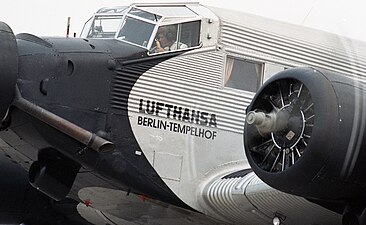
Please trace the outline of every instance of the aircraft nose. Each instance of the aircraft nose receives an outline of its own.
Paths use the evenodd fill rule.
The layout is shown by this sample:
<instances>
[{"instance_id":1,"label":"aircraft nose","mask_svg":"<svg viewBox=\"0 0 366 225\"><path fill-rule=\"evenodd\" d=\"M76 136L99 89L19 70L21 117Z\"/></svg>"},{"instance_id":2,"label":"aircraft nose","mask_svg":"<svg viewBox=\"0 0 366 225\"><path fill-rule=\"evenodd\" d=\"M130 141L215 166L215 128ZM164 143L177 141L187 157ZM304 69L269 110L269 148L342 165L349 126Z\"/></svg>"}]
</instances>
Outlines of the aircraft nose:
<instances>
[{"instance_id":1,"label":"aircraft nose","mask_svg":"<svg viewBox=\"0 0 366 225\"><path fill-rule=\"evenodd\" d=\"M13 32L9 26L5 22L0 22L0 120L2 120L6 115L8 109L12 102L14 98L15 92L15 87L17 78L18 70L18 53L16 39Z\"/></svg>"}]
</instances>

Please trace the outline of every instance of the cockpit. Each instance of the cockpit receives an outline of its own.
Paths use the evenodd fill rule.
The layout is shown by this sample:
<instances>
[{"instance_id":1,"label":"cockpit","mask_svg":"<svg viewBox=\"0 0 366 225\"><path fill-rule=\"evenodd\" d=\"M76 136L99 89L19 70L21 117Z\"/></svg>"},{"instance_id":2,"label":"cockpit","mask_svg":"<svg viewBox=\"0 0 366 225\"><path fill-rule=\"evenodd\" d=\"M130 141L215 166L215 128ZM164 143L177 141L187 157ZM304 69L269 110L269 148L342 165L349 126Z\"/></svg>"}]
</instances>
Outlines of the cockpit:
<instances>
[{"instance_id":1,"label":"cockpit","mask_svg":"<svg viewBox=\"0 0 366 225\"><path fill-rule=\"evenodd\" d=\"M123 7L105 8L101 9L91 18L85 23L81 36L83 38L94 38L115 39L145 48L149 51L150 54L172 51L182 50L201 47L208 44L210 38L204 38L202 30L209 24L212 19L204 20L205 16L211 15L200 5L196 3L190 4L135 4L128 7Z\"/></svg>"},{"instance_id":2,"label":"cockpit","mask_svg":"<svg viewBox=\"0 0 366 225\"><path fill-rule=\"evenodd\" d=\"M85 38L114 38L119 27L121 23L122 17L126 14L128 7L126 6L119 6L121 7L103 8L99 10L85 23L82 31L80 37Z\"/></svg>"}]
</instances>

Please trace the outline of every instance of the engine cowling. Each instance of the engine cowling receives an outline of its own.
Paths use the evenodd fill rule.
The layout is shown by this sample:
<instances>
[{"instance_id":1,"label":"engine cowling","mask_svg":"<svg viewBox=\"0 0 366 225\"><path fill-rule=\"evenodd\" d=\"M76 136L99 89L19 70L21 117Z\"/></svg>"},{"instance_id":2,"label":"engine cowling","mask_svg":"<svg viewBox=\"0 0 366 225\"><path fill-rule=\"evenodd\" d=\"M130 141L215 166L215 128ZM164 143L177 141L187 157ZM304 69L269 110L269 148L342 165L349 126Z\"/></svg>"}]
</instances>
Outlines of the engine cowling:
<instances>
[{"instance_id":1,"label":"engine cowling","mask_svg":"<svg viewBox=\"0 0 366 225\"><path fill-rule=\"evenodd\" d=\"M358 81L344 75L312 68L297 68L286 70L275 75L264 84L255 96L247 110L244 138L246 156L255 173L265 182L275 188L288 193L315 199L327 199L331 200L360 198L366 196L366 176L364 172L366 168L365 134L366 116L366 90L364 85Z\"/></svg>"},{"instance_id":2,"label":"engine cowling","mask_svg":"<svg viewBox=\"0 0 366 225\"><path fill-rule=\"evenodd\" d=\"M14 34L11 29L6 23L0 22L0 83L0 121L6 117L8 109L14 98L15 92L15 88L18 71L18 52L17 45Z\"/></svg>"}]
</instances>

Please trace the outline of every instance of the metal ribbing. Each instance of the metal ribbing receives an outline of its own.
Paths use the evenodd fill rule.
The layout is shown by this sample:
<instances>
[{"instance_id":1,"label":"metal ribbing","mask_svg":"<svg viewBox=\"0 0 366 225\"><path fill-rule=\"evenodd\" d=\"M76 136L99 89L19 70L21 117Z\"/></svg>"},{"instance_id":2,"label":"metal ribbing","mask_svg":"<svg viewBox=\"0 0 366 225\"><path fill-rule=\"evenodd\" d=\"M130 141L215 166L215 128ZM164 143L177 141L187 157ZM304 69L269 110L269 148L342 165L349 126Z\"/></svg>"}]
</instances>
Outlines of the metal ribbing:
<instances>
[{"instance_id":1,"label":"metal ribbing","mask_svg":"<svg viewBox=\"0 0 366 225\"><path fill-rule=\"evenodd\" d=\"M167 103L180 107L212 114L216 114L217 124L217 128L220 129L239 133L243 133L245 107L249 104L254 93L239 92L222 88L222 76L224 65L224 56L223 52L212 51L207 53L193 54L177 57L164 61L145 72L136 82L130 95L129 94L128 109L137 113L140 99L148 100ZM130 82L130 76L135 76L139 73L130 68L129 71L125 71L116 76L113 94L113 107L119 108L121 103L116 97L122 98L128 94L128 85L124 84ZM162 111L159 115L165 117L167 111Z\"/></svg>"},{"instance_id":2,"label":"metal ribbing","mask_svg":"<svg viewBox=\"0 0 366 225\"><path fill-rule=\"evenodd\" d=\"M275 210L279 212L283 212L288 211L290 205L292 210L291 214L301 215L303 211L310 211L315 210L319 207L309 202L305 199L297 196L287 194L277 190L270 188L264 191L258 191L257 186L264 183L258 177L254 177L248 185L246 195L248 199L254 206L258 208L267 215L273 215Z\"/></svg>"},{"instance_id":3,"label":"metal ribbing","mask_svg":"<svg viewBox=\"0 0 366 225\"><path fill-rule=\"evenodd\" d=\"M150 63L144 63L146 64L141 64L129 66L123 68L117 69L114 75L112 83L111 105L113 109L127 110L128 106L128 98L131 91L137 80L145 71L154 66L154 64Z\"/></svg>"},{"instance_id":4,"label":"metal ribbing","mask_svg":"<svg viewBox=\"0 0 366 225\"><path fill-rule=\"evenodd\" d=\"M231 218L232 221L242 221L243 217L243 212L234 201L232 197L232 191L235 185L238 181L243 178L231 178L229 179L221 179L217 180L211 184L207 190L207 199L206 199L209 203L211 205L222 215L226 218Z\"/></svg>"},{"instance_id":5,"label":"metal ribbing","mask_svg":"<svg viewBox=\"0 0 366 225\"><path fill-rule=\"evenodd\" d=\"M227 21L223 21L222 26L222 43L226 46L231 46L236 49L243 48L243 52L254 52L254 55L266 56L266 57L298 64L322 68L346 74L359 79L366 75L366 56L355 50L358 47L353 45L350 41L341 41L341 46L331 46L331 42L329 46L323 46L271 33L233 24Z\"/></svg>"}]
</instances>

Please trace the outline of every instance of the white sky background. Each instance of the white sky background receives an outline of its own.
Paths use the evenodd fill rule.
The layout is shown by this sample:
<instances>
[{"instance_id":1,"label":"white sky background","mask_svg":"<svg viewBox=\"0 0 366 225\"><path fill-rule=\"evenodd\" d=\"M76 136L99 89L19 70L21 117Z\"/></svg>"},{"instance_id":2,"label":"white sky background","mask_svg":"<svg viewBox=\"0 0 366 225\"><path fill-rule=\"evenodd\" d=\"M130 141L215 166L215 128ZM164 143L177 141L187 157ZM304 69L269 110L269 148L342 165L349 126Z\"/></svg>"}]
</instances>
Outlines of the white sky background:
<instances>
[{"instance_id":1,"label":"white sky background","mask_svg":"<svg viewBox=\"0 0 366 225\"><path fill-rule=\"evenodd\" d=\"M237 10L270 18L320 29L361 40L366 41L366 1L362 0L255 0L201 0L200 3L217 7ZM70 34L76 33L79 37L83 25L89 17L100 8L109 6L128 5L134 2L180 2L176 0L162 0L160 1L154 0L137 1L125 0L35 0L31 1L27 0L1 0L0 21L5 21L13 30L15 34L19 33L26 32L41 36L66 36L67 17L71 16L71 21Z\"/></svg>"}]
</instances>

